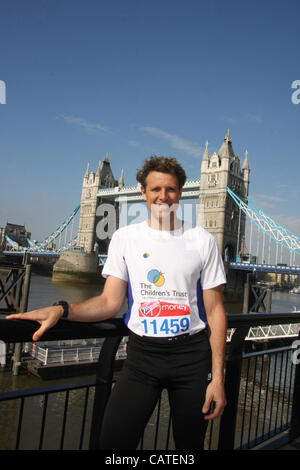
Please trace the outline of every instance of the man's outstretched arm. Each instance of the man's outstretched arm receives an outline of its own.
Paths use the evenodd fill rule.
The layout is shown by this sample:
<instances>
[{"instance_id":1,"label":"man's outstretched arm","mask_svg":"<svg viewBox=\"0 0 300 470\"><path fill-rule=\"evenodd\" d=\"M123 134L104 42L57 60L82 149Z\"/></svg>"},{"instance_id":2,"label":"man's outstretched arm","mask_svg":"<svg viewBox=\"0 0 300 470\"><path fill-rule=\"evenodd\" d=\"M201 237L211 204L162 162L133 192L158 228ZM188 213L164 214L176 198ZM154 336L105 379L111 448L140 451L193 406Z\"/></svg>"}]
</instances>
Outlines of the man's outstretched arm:
<instances>
[{"instance_id":1,"label":"man's outstretched arm","mask_svg":"<svg viewBox=\"0 0 300 470\"><path fill-rule=\"evenodd\" d=\"M105 320L113 317L117 315L121 308L125 299L127 286L127 282L113 276L109 276L106 280L102 294L82 302L69 304L69 309L68 320L82 322L96 322ZM34 310L30 312L8 315L5 319L12 319L31 320L39 322L41 326L33 335L33 341L38 341L43 334L57 323L63 314L63 309L61 305Z\"/></svg>"},{"instance_id":2,"label":"man's outstretched arm","mask_svg":"<svg viewBox=\"0 0 300 470\"><path fill-rule=\"evenodd\" d=\"M218 286L218 287L206 290L203 290L203 299L206 312L207 320L210 332L210 342L212 354L212 379L207 388L205 403L203 407L203 412L206 414L205 419L213 419L221 415L226 404L226 400L224 388L224 365L226 341L227 322L225 310L223 305L222 292L222 286ZM214 407L209 414L207 414L212 404L214 404Z\"/></svg>"}]
</instances>

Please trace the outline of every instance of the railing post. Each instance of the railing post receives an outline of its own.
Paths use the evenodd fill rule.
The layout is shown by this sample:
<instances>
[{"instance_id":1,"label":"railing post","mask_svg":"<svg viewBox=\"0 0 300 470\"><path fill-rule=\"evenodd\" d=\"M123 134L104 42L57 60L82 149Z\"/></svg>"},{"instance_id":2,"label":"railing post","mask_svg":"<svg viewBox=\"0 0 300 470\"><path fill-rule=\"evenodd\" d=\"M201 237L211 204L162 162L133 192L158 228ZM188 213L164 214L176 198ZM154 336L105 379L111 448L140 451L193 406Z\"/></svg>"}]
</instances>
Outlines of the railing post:
<instances>
[{"instance_id":1,"label":"railing post","mask_svg":"<svg viewBox=\"0 0 300 470\"><path fill-rule=\"evenodd\" d=\"M225 385L225 391L227 402L227 404L222 415L220 425L218 450L234 450L234 444L236 421L238 410L238 404L240 384L242 365L243 357L244 341L250 328L248 327L241 327L236 330L233 335L230 343L228 357L226 362Z\"/></svg>"},{"instance_id":2,"label":"railing post","mask_svg":"<svg viewBox=\"0 0 300 470\"><path fill-rule=\"evenodd\" d=\"M22 289L22 295L20 305L20 312L23 313L27 311L29 294L31 275L31 264L26 264L25 268L25 272L24 281ZM16 343L14 348L13 365L12 369L13 375L18 376L19 368L21 364L22 343Z\"/></svg>"},{"instance_id":3,"label":"railing post","mask_svg":"<svg viewBox=\"0 0 300 470\"><path fill-rule=\"evenodd\" d=\"M243 308L243 313L247 313L249 312L249 308L250 290L250 273L247 273L247 281L244 285L244 289Z\"/></svg>"},{"instance_id":4,"label":"railing post","mask_svg":"<svg viewBox=\"0 0 300 470\"><path fill-rule=\"evenodd\" d=\"M44 361L44 365L47 365L48 359L48 353L49 349L47 347L46 350Z\"/></svg>"},{"instance_id":5,"label":"railing post","mask_svg":"<svg viewBox=\"0 0 300 470\"><path fill-rule=\"evenodd\" d=\"M92 420L91 427L89 447L90 450L95 450L99 449L101 427L106 406L111 391L114 368L115 356L118 348L123 336L118 336L114 337L108 337L106 338L100 351L96 374L96 383L94 401Z\"/></svg>"},{"instance_id":6,"label":"railing post","mask_svg":"<svg viewBox=\"0 0 300 470\"><path fill-rule=\"evenodd\" d=\"M267 290L266 297L266 313L271 313L272 307L272 290L268 288Z\"/></svg>"},{"instance_id":7,"label":"railing post","mask_svg":"<svg viewBox=\"0 0 300 470\"><path fill-rule=\"evenodd\" d=\"M298 353L295 360L295 376L294 381L293 402L292 409L291 426L289 434L289 441L294 440L300 436L300 358ZM298 336L298 340L297 344L300 345L300 330Z\"/></svg>"}]
</instances>

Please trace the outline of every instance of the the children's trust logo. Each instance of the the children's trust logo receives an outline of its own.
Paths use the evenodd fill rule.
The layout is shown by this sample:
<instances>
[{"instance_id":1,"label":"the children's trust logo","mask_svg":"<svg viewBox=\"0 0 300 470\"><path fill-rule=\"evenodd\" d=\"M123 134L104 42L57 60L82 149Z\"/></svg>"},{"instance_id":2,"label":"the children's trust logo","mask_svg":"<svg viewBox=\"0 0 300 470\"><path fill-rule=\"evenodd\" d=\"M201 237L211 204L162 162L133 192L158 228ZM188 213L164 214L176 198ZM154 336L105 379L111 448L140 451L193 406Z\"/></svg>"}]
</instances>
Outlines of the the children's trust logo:
<instances>
[{"instance_id":1,"label":"the children's trust logo","mask_svg":"<svg viewBox=\"0 0 300 470\"><path fill-rule=\"evenodd\" d=\"M149 271L147 277L148 281L152 283L156 286L160 287L164 285L165 281L165 279L163 275L160 271L156 269L153 269Z\"/></svg>"}]
</instances>

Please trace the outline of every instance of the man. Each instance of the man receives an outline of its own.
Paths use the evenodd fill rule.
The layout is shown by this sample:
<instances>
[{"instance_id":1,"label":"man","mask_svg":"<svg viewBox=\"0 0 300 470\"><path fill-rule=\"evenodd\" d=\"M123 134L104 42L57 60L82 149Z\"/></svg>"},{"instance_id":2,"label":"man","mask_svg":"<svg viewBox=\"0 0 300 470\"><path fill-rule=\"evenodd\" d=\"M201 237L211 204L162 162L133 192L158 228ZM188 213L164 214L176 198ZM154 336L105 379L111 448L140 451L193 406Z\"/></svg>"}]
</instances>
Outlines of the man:
<instances>
[{"instance_id":1,"label":"man","mask_svg":"<svg viewBox=\"0 0 300 470\"><path fill-rule=\"evenodd\" d=\"M178 218L176 212L186 178L185 172L175 159L164 157L150 157L136 176L149 211L149 221L121 228L114 233L109 248L107 261L102 273L106 280L102 295L68 307L68 319L74 321L101 321L115 316L123 304L127 291L129 307L123 318L131 332L127 350L127 358L107 405L100 441L101 449L135 449L163 388L168 390L176 449L188 449L195 450L203 448L205 433L208 421L221 415L226 403L223 381L224 356L227 324L222 299L222 286L226 281L223 265L214 237L200 227L190 228ZM32 337L36 341L63 316L65 306L58 305L23 314L13 315L7 318L25 318L38 321L41 326Z\"/></svg>"}]
</instances>

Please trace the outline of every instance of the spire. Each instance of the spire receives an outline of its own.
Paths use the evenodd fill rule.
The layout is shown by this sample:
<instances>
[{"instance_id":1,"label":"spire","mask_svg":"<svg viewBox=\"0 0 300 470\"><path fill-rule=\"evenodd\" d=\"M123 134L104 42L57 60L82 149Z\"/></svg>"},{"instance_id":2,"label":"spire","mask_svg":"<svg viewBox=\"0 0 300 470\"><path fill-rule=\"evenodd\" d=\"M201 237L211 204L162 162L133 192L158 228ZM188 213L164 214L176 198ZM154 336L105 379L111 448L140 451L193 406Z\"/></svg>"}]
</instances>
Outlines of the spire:
<instances>
[{"instance_id":1,"label":"spire","mask_svg":"<svg viewBox=\"0 0 300 470\"><path fill-rule=\"evenodd\" d=\"M242 170L250 170L248 159L248 151L246 150L245 154L245 158L242 168Z\"/></svg>"},{"instance_id":2,"label":"spire","mask_svg":"<svg viewBox=\"0 0 300 470\"><path fill-rule=\"evenodd\" d=\"M226 136L225 134L225 139L227 142L231 142L231 136L230 138L229 127Z\"/></svg>"},{"instance_id":3,"label":"spire","mask_svg":"<svg viewBox=\"0 0 300 470\"><path fill-rule=\"evenodd\" d=\"M118 183L119 187L123 187L124 185L124 170L122 169L120 178Z\"/></svg>"},{"instance_id":4,"label":"spire","mask_svg":"<svg viewBox=\"0 0 300 470\"><path fill-rule=\"evenodd\" d=\"M96 175L96 177L100 177L101 173L101 163L99 160L98 167L96 173L95 177Z\"/></svg>"},{"instance_id":5,"label":"spire","mask_svg":"<svg viewBox=\"0 0 300 470\"><path fill-rule=\"evenodd\" d=\"M234 159L235 157L234 151L232 146L231 139L229 132L229 128L228 131L220 148L217 153L221 159L223 158Z\"/></svg>"},{"instance_id":6,"label":"spire","mask_svg":"<svg viewBox=\"0 0 300 470\"><path fill-rule=\"evenodd\" d=\"M202 159L202 161L209 161L208 143L208 141L206 141L205 145L205 149Z\"/></svg>"},{"instance_id":7,"label":"spire","mask_svg":"<svg viewBox=\"0 0 300 470\"><path fill-rule=\"evenodd\" d=\"M87 167L84 177L87 177L88 179L89 175L90 163L89 164L88 162Z\"/></svg>"},{"instance_id":8,"label":"spire","mask_svg":"<svg viewBox=\"0 0 300 470\"><path fill-rule=\"evenodd\" d=\"M108 153L106 153L106 158L105 156L104 162L108 162L109 163Z\"/></svg>"}]
</instances>

